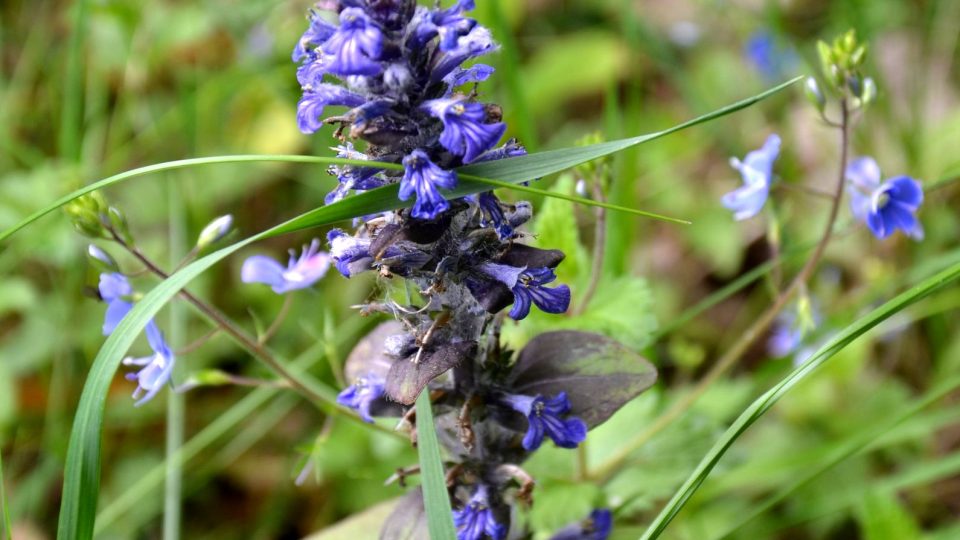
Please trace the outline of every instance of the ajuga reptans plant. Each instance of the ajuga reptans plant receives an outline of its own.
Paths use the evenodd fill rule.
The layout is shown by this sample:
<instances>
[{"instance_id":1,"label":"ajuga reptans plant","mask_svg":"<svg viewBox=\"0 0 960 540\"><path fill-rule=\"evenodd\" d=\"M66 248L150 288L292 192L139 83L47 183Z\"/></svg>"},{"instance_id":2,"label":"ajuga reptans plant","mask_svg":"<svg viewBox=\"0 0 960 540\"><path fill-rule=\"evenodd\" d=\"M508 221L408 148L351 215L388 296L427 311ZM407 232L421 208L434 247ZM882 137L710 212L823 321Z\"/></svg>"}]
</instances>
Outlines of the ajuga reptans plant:
<instances>
[{"instance_id":1,"label":"ajuga reptans plant","mask_svg":"<svg viewBox=\"0 0 960 540\"><path fill-rule=\"evenodd\" d=\"M335 125L340 157L402 164L403 172L360 166L331 167L339 185L325 198L328 204L358 192L397 182L400 200L411 200L410 209L359 218L353 231L335 229L328 234L330 257L338 271L348 278L363 272L376 272L387 285L383 297L361 307L365 314L378 313L388 317L349 356L345 370L351 384L337 399L371 423L376 416L399 415L415 437L414 403L421 392L430 392L440 438L453 462L446 474L460 539L505 538L511 528L511 506L529 501L534 482L520 464L548 440L563 448L577 448L589 431L653 382L656 373L648 363L607 337L579 332L557 332L537 337L516 354L501 347L499 336L504 319L522 320L533 309L563 315L571 304L570 288L556 282L555 268L564 260L563 252L529 246L520 227L533 216L529 202L506 203L492 193L451 200L443 194L456 186L458 166L513 157L526 153L518 140L502 141L506 129L499 105L484 102L478 85L494 73L490 65L464 63L497 51L490 31L468 16L474 1L461 0L447 9L421 7L411 0L347 0L323 3L309 13L309 26L292 53L303 95L298 108L298 125L307 134L326 124ZM411 529L425 535L425 523L414 521L412 507L423 507L421 494L413 490L384 525L383 536L389 539ZM412 292L408 301L396 302L390 291L401 287ZM282 269L272 260L263 266L273 270L249 273L282 276ZM348 111L325 116L327 106L346 106ZM290 285L263 278L281 293Z\"/></svg>"}]
</instances>

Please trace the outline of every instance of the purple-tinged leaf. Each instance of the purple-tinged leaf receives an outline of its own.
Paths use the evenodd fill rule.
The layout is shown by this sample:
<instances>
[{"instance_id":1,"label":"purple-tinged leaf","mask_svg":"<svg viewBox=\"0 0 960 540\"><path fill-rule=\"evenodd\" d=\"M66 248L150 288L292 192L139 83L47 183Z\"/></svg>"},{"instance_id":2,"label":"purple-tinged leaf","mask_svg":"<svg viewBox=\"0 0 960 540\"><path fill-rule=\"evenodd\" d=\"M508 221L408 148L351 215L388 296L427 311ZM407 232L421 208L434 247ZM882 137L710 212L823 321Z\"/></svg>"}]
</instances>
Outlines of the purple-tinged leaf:
<instances>
[{"instance_id":1,"label":"purple-tinged leaf","mask_svg":"<svg viewBox=\"0 0 960 540\"><path fill-rule=\"evenodd\" d=\"M394 356L389 355L386 351L386 344L388 340L404 334L403 326L394 319L380 324L358 342L349 354L345 363L344 372L348 383L362 377L374 375L382 379L386 379L391 367L396 360Z\"/></svg>"},{"instance_id":2,"label":"purple-tinged leaf","mask_svg":"<svg viewBox=\"0 0 960 540\"><path fill-rule=\"evenodd\" d=\"M384 522L379 536L379 540L417 540L429 537L427 526L427 520L423 496L421 488L417 487L402 497L396 505L393 511Z\"/></svg>"},{"instance_id":3,"label":"purple-tinged leaf","mask_svg":"<svg viewBox=\"0 0 960 540\"><path fill-rule=\"evenodd\" d=\"M411 355L409 359L399 360L393 364L387 377L386 388L386 395L397 402L407 405L412 405L420 393L430 381L457 365L464 359L476 354L477 342L470 341L450 344L433 350L425 351L421 356L419 362L414 362L416 355Z\"/></svg>"},{"instance_id":4,"label":"purple-tinged leaf","mask_svg":"<svg viewBox=\"0 0 960 540\"><path fill-rule=\"evenodd\" d=\"M509 379L512 393L529 395L555 396L563 391L567 393L572 407L571 415L581 418L591 428L601 424L628 402L653 385L657 378L656 369L646 359L614 340L598 334L575 331L557 331L542 334L530 341L520 352Z\"/></svg>"}]
</instances>

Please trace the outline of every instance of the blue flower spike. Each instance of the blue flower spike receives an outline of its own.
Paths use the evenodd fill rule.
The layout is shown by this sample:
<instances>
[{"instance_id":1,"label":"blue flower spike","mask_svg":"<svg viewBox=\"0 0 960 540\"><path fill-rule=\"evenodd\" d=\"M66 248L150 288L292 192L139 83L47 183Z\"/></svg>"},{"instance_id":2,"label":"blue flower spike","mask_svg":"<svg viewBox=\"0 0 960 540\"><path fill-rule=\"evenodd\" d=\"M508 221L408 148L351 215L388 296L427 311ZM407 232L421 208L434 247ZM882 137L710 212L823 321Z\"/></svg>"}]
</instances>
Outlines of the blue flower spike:
<instances>
[{"instance_id":1,"label":"blue flower spike","mask_svg":"<svg viewBox=\"0 0 960 540\"><path fill-rule=\"evenodd\" d=\"M383 49L383 34L379 28L362 9L350 7L340 12L340 27L322 45L327 72L343 76L359 75L372 76L382 73L382 67L378 60Z\"/></svg>"},{"instance_id":2,"label":"blue flower spike","mask_svg":"<svg viewBox=\"0 0 960 540\"><path fill-rule=\"evenodd\" d=\"M924 196L921 184L913 178L902 175L881 181L881 169L873 157L861 157L852 161L847 167L846 174L851 201L851 210L856 218L866 223L871 232L879 239L884 239L890 236L898 229L914 240L922 240L924 236L923 226L916 217L916 213L923 202Z\"/></svg>"},{"instance_id":3,"label":"blue flower spike","mask_svg":"<svg viewBox=\"0 0 960 540\"><path fill-rule=\"evenodd\" d=\"M723 196L722 203L725 207L733 211L736 220L741 221L754 217L760 212L767 200L772 179L772 167L779 154L781 143L780 137L775 134L771 134L760 149L748 153L742 162L736 158L731 158L731 166L740 172L744 183L743 186Z\"/></svg>"},{"instance_id":4,"label":"blue flower spike","mask_svg":"<svg viewBox=\"0 0 960 540\"><path fill-rule=\"evenodd\" d=\"M241 278L244 283L261 283L269 285L275 293L282 294L295 290L309 288L326 274L331 264L331 258L330 254L320 251L320 243L319 239L314 239L309 246L304 246L302 253L297 257L295 252L291 251L289 262L285 267L273 259L262 255L255 255L245 260L241 270Z\"/></svg>"},{"instance_id":5,"label":"blue flower spike","mask_svg":"<svg viewBox=\"0 0 960 540\"><path fill-rule=\"evenodd\" d=\"M457 529L457 540L480 540L485 537L495 540L501 540L506 536L507 530L506 526L496 521L489 499L489 487L484 484L480 484L467 504L460 510L453 510L454 523Z\"/></svg>"},{"instance_id":6,"label":"blue flower spike","mask_svg":"<svg viewBox=\"0 0 960 540\"><path fill-rule=\"evenodd\" d=\"M545 436L553 440L556 445L562 448L575 448L586 438L587 426L582 420L576 417L569 417L571 405L566 392L560 392L556 397L546 398L540 395L530 396L515 394L508 394L503 398L503 402L512 409L526 416L528 423L528 429L522 441L523 447L530 452L540 448Z\"/></svg>"}]
</instances>

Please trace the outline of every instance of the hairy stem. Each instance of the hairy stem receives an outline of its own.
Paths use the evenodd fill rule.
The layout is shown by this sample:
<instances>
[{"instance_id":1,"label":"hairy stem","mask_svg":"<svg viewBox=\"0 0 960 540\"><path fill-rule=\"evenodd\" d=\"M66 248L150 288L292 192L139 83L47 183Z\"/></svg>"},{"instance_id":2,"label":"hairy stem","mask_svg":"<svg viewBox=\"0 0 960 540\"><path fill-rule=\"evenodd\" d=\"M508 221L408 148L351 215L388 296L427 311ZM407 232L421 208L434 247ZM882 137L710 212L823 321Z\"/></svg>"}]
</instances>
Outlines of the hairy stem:
<instances>
[{"instance_id":1,"label":"hairy stem","mask_svg":"<svg viewBox=\"0 0 960 540\"><path fill-rule=\"evenodd\" d=\"M630 455L688 410L710 387L740 359L743 355L768 329L778 314L807 282L816 269L833 235L833 229L838 216L843 193L848 157L850 117L846 101L841 100L842 119L839 128L841 135L841 152L838 178L828 219L824 231L811 256L783 293L779 295L772 305L762 313L698 383L692 391L676 402L665 412L610 459L599 467L591 476L606 481L628 460Z\"/></svg>"}]
</instances>

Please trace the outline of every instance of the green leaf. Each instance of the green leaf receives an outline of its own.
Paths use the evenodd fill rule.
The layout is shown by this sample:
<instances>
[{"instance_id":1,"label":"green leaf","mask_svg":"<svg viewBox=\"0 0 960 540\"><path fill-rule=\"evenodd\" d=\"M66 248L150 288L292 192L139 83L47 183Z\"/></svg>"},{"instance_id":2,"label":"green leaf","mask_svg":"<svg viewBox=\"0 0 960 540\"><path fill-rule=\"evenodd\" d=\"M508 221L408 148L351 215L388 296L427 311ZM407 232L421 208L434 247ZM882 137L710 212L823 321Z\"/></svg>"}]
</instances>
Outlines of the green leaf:
<instances>
[{"instance_id":1,"label":"green leaf","mask_svg":"<svg viewBox=\"0 0 960 540\"><path fill-rule=\"evenodd\" d=\"M5 487L3 472L2 452L0 452L0 507L2 507L3 519L4 537L8 540L12 540L12 528L7 497Z\"/></svg>"},{"instance_id":2,"label":"green leaf","mask_svg":"<svg viewBox=\"0 0 960 540\"><path fill-rule=\"evenodd\" d=\"M64 540L92 538L99 489L101 432L107 393L121 359L150 319L174 296L192 280L221 260L259 240L309 228L327 225L358 216L397 209L405 205L396 198L398 186L392 185L359 194L336 203L316 209L247 239L204 256L178 271L148 293L134 307L104 344L95 359L85 383L72 428L67 457L57 537ZM547 152L464 167L461 185L450 194L456 197L487 190L489 185L469 179L471 175L482 175L517 183L532 180L731 113L751 105L799 81L799 77L770 90L666 130L634 138L586 147ZM358 164L354 161L306 156L225 156L214 158L204 158L161 164L126 172L92 184L35 213L0 236L0 241L76 197L121 181L152 172L216 163L269 161ZM399 165L382 164L384 168L398 169Z\"/></svg>"},{"instance_id":3,"label":"green leaf","mask_svg":"<svg viewBox=\"0 0 960 540\"><path fill-rule=\"evenodd\" d=\"M600 495L600 490L599 486L587 483L583 484L565 484L549 483L537 488L536 502L530 512L530 523L534 533L548 534L589 515L594 508Z\"/></svg>"},{"instance_id":4,"label":"green leaf","mask_svg":"<svg viewBox=\"0 0 960 540\"><path fill-rule=\"evenodd\" d=\"M443 464L441 460L439 444L435 428L429 392L421 392L416 402L418 447L422 479L423 499L427 514L428 528L431 540L454 540L457 536L452 519L452 512L446 482Z\"/></svg>"},{"instance_id":5,"label":"green leaf","mask_svg":"<svg viewBox=\"0 0 960 540\"><path fill-rule=\"evenodd\" d=\"M791 389L837 353L860 336L892 316L960 278L960 264L955 264L896 297L845 328L819 350L806 362L755 401L744 411L704 457L685 482L648 527L641 540L651 540L660 537L670 523L698 489L725 453L741 435Z\"/></svg>"},{"instance_id":6,"label":"green leaf","mask_svg":"<svg viewBox=\"0 0 960 540\"><path fill-rule=\"evenodd\" d=\"M449 196L458 197L489 190L491 185L546 195L546 191L533 188L511 185L538 179L620 151L735 112L750 106L798 82L803 77L798 77L764 92L664 130L631 138L588 146L549 151L491 162L475 164L457 169L462 181L456 190L449 192ZM372 162L310 156L276 155L238 155L188 159L152 165L124 172L90 184L65 196L35 212L0 235L0 241L5 240L21 229L82 195L134 178L157 172L200 166L229 163L274 162L355 165L370 166ZM353 200L363 197L361 204L365 204L368 212L387 211L410 206L396 199L397 184L365 192L349 199ZM588 205L638 213L638 211L570 196L566 200L573 200ZM376 162L376 166L392 170L402 170L402 165Z\"/></svg>"}]
</instances>

